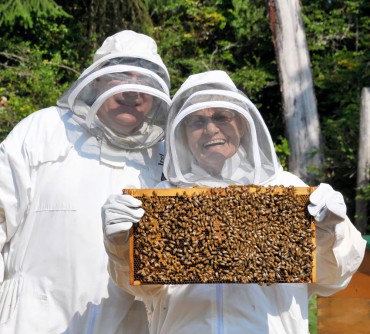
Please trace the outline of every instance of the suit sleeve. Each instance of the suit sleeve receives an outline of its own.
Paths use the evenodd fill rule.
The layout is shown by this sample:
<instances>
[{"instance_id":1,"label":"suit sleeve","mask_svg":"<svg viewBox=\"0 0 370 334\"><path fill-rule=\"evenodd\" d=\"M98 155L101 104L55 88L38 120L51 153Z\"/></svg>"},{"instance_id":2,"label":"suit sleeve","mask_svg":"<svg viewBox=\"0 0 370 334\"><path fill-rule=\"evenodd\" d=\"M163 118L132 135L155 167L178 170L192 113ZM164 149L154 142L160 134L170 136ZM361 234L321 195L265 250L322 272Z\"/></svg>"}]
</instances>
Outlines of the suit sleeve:
<instances>
[{"instance_id":1,"label":"suit sleeve","mask_svg":"<svg viewBox=\"0 0 370 334\"><path fill-rule=\"evenodd\" d=\"M28 155L23 142L27 122L22 122L22 124L16 127L0 145L0 248L1 252L0 263L0 284L4 279L5 261L7 256L9 243L26 215L29 203L30 177L30 168L28 162Z\"/></svg>"},{"instance_id":2,"label":"suit sleeve","mask_svg":"<svg viewBox=\"0 0 370 334\"><path fill-rule=\"evenodd\" d=\"M366 241L362 238L361 234L354 226L347 216L346 219L339 222L331 229L321 228L317 223L316 236L316 242L317 246L316 250L317 258L317 284L309 284L309 291L310 295L314 293L324 296L328 296L347 287L353 275L360 266L363 259L366 247Z\"/></svg>"},{"instance_id":3,"label":"suit sleeve","mask_svg":"<svg viewBox=\"0 0 370 334\"><path fill-rule=\"evenodd\" d=\"M109 274L115 284L123 290L132 295L142 298L147 307L152 303L152 297L161 291L165 287L157 285L134 286L130 284L129 257L129 243L124 235L122 238L118 237L111 239L105 238L104 243L106 251L109 257L108 268Z\"/></svg>"}]
</instances>

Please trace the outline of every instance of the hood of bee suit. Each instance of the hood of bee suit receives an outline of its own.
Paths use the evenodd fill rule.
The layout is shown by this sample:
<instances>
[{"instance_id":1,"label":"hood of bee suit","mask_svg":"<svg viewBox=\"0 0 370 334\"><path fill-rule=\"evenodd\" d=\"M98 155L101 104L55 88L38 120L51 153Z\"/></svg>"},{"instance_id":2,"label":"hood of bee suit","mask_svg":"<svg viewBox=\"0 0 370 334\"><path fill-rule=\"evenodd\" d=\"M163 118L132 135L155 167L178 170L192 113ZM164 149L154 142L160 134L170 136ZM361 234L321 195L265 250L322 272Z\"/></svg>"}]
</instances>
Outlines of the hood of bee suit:
<instances>
[{"instance_id":1,"label":"hood of bee suit","mask_svg":"<svg viewBox=\"0 0 370 334\"><path fill-rule=\"evenodd\" d=\"M233 184L241 185L252 184L265 184L281 169L269 131L261 115L255 106L243 92L239 91L228 75L222 71L210 71L191 76L185 81L173 98L171 106L167 125L166 142L167 153L164 165L164 176L173 184L181 187L194 186L203 186L207 187L226 186ZM211 175L197 164L196 160L190 152L185 130L191 115L197 111L210 108L214 110L225 111L234 115L237 122L244 130L236 153L225 161L220 174L216 177Z\"/></svg>"},{"instance_id":2,"label":"hood of bee suit","mask_svg":"<svg viewBox=\"0 0 370 334\"><path fill-rule=\"evenodd\" d=\"M96 51L93 64L86 69L78 79L58 101L57 105L62 107L69 108L75 115L78 122L95 136L100 137L106 152L110 151L114 155L113 151L136 150L151 147L161 140L164 136L170 101L169 91L170 87L170 79L167 69L157 51L156 42L150 37L127 29L109 37L105 40L100 48ZM152 105L142 122L128 134L119 133L109 126L101 121L97 115L100 108L111 97L117 98L125 94L137 95L144 94L152 96ZM135 106L140 103L135 101Z\"/></svg>"}]
</instances>

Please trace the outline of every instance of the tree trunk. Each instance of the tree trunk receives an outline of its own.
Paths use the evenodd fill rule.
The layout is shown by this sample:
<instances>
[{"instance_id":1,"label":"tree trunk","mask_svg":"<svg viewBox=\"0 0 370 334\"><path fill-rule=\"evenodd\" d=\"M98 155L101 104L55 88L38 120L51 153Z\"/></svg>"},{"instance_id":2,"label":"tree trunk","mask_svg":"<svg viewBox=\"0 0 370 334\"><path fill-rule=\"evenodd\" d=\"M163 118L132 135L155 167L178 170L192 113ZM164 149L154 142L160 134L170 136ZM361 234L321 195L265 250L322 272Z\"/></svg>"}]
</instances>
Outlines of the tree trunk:
<instances>
[{"instance_id":1,"label":"tree trunk","mask_svg":"<svg viewBox=\"0 0 370 334\"><path fill-rule=\"evenodd\" d=\"M323 156L320 150L321 134L316 101L314 93L310 66L310 62L301 15L299 0L268 0L268 6L270 22L278 65L281 89L283 98L284 116L286 132L290 147L289 170L309 183L313 183L319 178L322 168Z\"/></svg>"},{"instance_id":2,"label":"tree trunk","mask_svg":"<svg viewBox=\"0 0 370 334\"><path fill-rule=\"evenodd\" d=\"M360 120L359 147L358 152L357 182L357 192L359 196L366 188L369 184L370 158L370 87L366 87L362 89L361 103ZM357 228L362 234L366 234L367 224L367 208L368 202L366 198L358 198L356 201L356 222L355 224Z\"/></svg>"}]
</instances>

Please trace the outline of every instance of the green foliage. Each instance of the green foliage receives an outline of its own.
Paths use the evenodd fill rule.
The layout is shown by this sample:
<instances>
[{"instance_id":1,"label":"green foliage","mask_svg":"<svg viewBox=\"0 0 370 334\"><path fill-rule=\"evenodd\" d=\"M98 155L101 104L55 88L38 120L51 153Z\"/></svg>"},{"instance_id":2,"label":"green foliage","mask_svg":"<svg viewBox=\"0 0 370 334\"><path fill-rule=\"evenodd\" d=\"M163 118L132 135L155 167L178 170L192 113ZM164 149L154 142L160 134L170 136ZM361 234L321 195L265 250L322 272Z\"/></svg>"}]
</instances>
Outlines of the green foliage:
<instances>
[{"instance_id":1,"label":"green foliage","mask_svg":"<svg viewBox=\"0 0 370 334\"><path fill-rule=\"evenodd\" d=\"M214 5L208 6L201 2L190 0L182 0L170 5L166 6L159 17L154 16L154 34L166 64L171 64L169 69L171 74L173 89L177 89L188 75L198 72L216 68L224 68L223 63L228 61L230 57L228 48L231 44L225 45L222 39L215 40L215 35L223 35L226 23L226 18Z\"/></svg>"},{"instance_id":2,"label":"green foliage","mask_svg":"<svg viewBox=\"0 0 370 334\"><path fill-rule=\"evenodd\" d=\"M4 119L0 119L1 129L6 132L18 122L35 110L55 104L60 95L66 88L66 83L58 85L58 81L62 79L65 69L61 67L62 63L60 55L55 54L51 60L45 60L43 52L37 49L30 49L28 44L18 46L17 55L8 55L15 58L19 63L15 66L9 66L2 71L2 76L0 82L0 90L4 96L8 97L8 104L2 112Z\"/></svg>"},{"instance_id":3,"label":"green foliage","mask_svg":"<svg viewBox=\"0 0 370 334\"><path fill-rule=\"evenodd\" d=\"M266 14L265 1L245 0L232 0L233 7L230 11L232 14L232 20L231 24L234 28L236 33L237 38L243 42L243 45L249 46L253 46L257 41L261 41L266 38L270 38L269 22Z\"/></svg>"},{"instance_id":4,"label":"green foliage","mask_svg":"<svg viewBox=\"0 0 370 334\"><path fill-rule=\"evenodd\" d=\"M370 201L370 185L367 185L367 186L360 188L356 188L356 195L355 199L358 200L366 200L368 204ZM370 234L370 224L368 224L367 227L365 234ZM356 218L362 219L365 217L357 217L357 213L356 215Z\"/></svg>"},{"instance_id":5,"label":"green foliage","mask_svg":"<svg viewBox=\"0 0 370 334\"><path fill-rule=\"evenodd\" d=\"M310 52L316 94L324 143L325 165L325 172L322 180L331 183L335 188L343 193L347 201L350 216L354 217L354 201L356 184L357 158L359 127L360 94L363 87L370 85L370 73L369 69L370 59L369 45L370 35L370 19L369 12L370 6L367 0L333 0L329 2L324 0L310 1L302 1L306 35Z\"/></svg>"},{"instance_id":6,"label":"green foliage","mask_svg":"<svg viewBox=\"0 0 370 334\"><path fill-rule=\"evenodd\" d=\"M18 23L25 28L32 28L34 23L35 18L50 17L54 18L63 16L68 17L69 15L58 5L52 0L7 0L0 3L0 26L4 25L10 27L11 27Z\"/></svg>"},{"instance_id":7,"label":"green foliage","mask_svg":"<svg viewBox=\"0 0 370 334\"><path fill-rule=\"evenodd\" d=\"M280 94L278 90L276 67L273 60L274 51L270 36L268 22L265 11L265 2L261 0L253 1L208 1L180 0L163 6L150 8L149 12L153 12L154 36L157 41L165 62L169 67L172 80L172 92L176 91L183 81L191 74L207 70L220 69L228 72L239 88L245 92L261 109L275 109L280 99ZM269 94L269 99L261 103L262 97Z\"/></svg>"},{"instance_id":8,"label":"green foliage","mask_svg":"<svg viewBox=\"0 0 370 334\"><path fill-rule=\"evenodd\" d=\"M288 170L288 160L290 153L289 145L288 141L285 137L279 136L278 137L278 141L274 143L274 147L276 151L279 158L281 164L284 170Z\"/></svg>"},{"instance_id":9,"label":"green foliage","mask_svg":"<svg viewBox=\"0 0 370 334\"><path fill-rule=\"evenodd\" d=\"M363 199L370 200L370 185L367 186L363 188L359 189L358 188L358 193L356 197L356 199Z\"/></svg>"},{"instance_id":10,"label":"green foliage","mask_svg":"<svg viewBox=\"0 0 370 334\"><path fill-rule=\"evenodd\" d=\"M314 295L310 298L309 303L309 333L312 334L316 334L318 333L317 322L317 297L318 296Z\"/></svg>"},{"instance_id":11,"label":"green foliage","mask_svg":"<svg viewBox=\"0 0 370 334\"><path fill-rule=\"evenodd\" d=\"M49 53L36 47L31 47L30 42L23 42L17 45L10 44L5 51L0 52L0 57L5 59L0 66L2 74L0 78L0 89L1 95L6 97L8 101L7 105L0 109L0 140L2 140L14 125L31 113L41 108L55 105L57 100L66 89L69 84L70 78L76 79L78 73L63 60L59 52Z\"/></svg>"}]
</instances>

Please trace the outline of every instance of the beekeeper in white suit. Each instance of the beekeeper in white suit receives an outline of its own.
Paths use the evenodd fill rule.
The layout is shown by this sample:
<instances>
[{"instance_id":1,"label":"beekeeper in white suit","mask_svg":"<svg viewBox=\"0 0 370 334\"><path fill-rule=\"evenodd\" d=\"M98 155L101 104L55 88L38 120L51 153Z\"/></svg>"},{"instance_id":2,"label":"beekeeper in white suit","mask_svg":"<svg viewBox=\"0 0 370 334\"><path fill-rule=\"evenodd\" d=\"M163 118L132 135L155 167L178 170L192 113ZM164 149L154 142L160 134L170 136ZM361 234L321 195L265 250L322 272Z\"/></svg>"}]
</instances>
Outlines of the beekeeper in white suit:
<instances>
[{"instance_id":1,"label":"beekeeper in white suit","mask_svg":"<svg viewBox=\"0 0 370 334\"><path fill-rule=\"evenodd\" d=\"M346 215L346 208L342 195L327 184L321 184L310 196L309 212L315 217L317 225L317 266L318 282L314 284L296 284L292 283L267 285L249 284L222 284L154 285L131 286L128 282L128 268L127 235L132 224L138 222L144 213L139 200L129 195L110 196L102 210L106 249L110 257L110 274L114 281L126 291L143 298L150 316L150 333L155 334L221 333L244 334L259 334L263 333L278 334L308 334L308 302L311 295L315 293L326 296L346 287L362 260L365 249L365 242ZM166 136L167 154L165 160L164 173L167 178L159 187L227 186L231 184L244 185L250 184L294 186L306 186L299 178L288 172L282 170L275 153L272 140L260 113L248 98L238 90L225 72L212 71L191 76L181 87L174 97L172 102Z\"/></svg>"},{"instance_id":2,"label":"beekeeper in white suit","mask_svg":"<svg viewBox=\"0 0 370 334\"><path fill-rule=\"evenodd\" d=\"M0 334L92 333L96 334L123 333L147 333L146 314L137 307L132 296L120 290L110 281L107 269L108 258L104 249L101 222L101 208L109 194L122 192L122 188L154 187L161 179L164 153L162 141L170 102L169 91L170 79L166 68L157 52L157 44L150 37L130 31L122 31L106 39L95 55L93 64L86 70L58 102L58 106L37 111L19 123L0 145L0 285Z\"/></svg>"}]
</instances>

